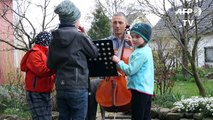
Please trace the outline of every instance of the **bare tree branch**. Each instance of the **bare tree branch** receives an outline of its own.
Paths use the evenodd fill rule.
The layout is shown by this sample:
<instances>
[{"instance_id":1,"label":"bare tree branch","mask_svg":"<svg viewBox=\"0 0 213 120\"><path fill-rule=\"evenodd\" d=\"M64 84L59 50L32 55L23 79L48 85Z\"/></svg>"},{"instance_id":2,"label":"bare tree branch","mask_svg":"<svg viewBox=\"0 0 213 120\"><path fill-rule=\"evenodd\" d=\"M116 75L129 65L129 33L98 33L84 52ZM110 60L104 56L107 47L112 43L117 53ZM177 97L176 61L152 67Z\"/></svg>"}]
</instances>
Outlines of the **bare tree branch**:
<instances>
[{"instance_id":1,"label":"bare tree branch","mask_svg":"<svg viewBox=\"0 0 213 120\"><path fill-rule=\"evenodd\" d=\"M142 5L148 7L147 12L153 13L161 18L161 24L163 25L160 27L165 29L163 30L167 30L180 45L182 49L182 57L183 71L184 69L194 77L200 93L200 95L205 96L205 90L201 81L198 75L195 60L199 42L201 39L202 34L207 34L208 32L212 32L213 22L213 1L211 0L193 0L189 1L183 0L164 0L163 1L158 3L162 3L162 5L161 6L155 5L151 5L151 3L147 0L137 0L141 6ZM202 8L202 13L199 17L195 16L195 13L188 14L186 13L181 13L178 15L176 15L176 11L184 9L188 10L189 9L194 10L195 7L199 7ZM191 69L189 69L188 65L186 61L190 62ZM172 7L168 9L167 10L166 6L168 4ZM189 24L189 20L194 23L193 25ZM183 20L188 20L187 22L183 23ZM190 40L190 44L189 46L189 42ZM212 24L211 22L212 19Z\"/></svg>"},{"instance_id":2,"label":"bare tree branch","mask_svg":"<svg viewBox=\"0 0 213 120\"><path fill-rule=\"evenodd\" d=\"M125 14L127 17L128 19L128 16L135 14L135 13L145 11L141 8L143 7L141 6L137 3L133 1L129 3L128 3L124 0L105 0L107 1L96 0L96 3L99 7L100 5L105 13L105 15L109 17L109 18L113 16L113 14L117 12L121 12L125 13Z\"/></svg>"},{"instance_id":3,"label":"bare tree branch","mask_svg":"<svg viewBox=\"0 0 213 120\"><path fill-rule=\"evenodd\" d=\"M17 1L13 1L15 5L16 6L10 6L8 3L8 1L2 0L0 0L0 2L3 6L1 10L0 11L0 17L8 24L10 28L13 32L5 31L5 32L0 33L1 34L5 34L7 32L7 34L11 33L10 36L13 36L15 41L18 41L14 43L1 38L1 40L0 42L2 42L10 46L15 49L25 51L30 49L34 43L34 38L37 33L41 31L39 30L44 31L50 29L54 27L54 25L51 25L51 24L56 16L53 12L49 12L48 13L51 0L41 0L41 2L36 4L29 0ZM41 12L41 18L43 19L40 19L37 21L41 23L40 26L32 20L32 18L27 17L27 15L33 7L36 8L40 8ZM13 21L11 18L8 17L8 16L9 13L12 13L14 17Z\"/></svg>"}]
</instances>

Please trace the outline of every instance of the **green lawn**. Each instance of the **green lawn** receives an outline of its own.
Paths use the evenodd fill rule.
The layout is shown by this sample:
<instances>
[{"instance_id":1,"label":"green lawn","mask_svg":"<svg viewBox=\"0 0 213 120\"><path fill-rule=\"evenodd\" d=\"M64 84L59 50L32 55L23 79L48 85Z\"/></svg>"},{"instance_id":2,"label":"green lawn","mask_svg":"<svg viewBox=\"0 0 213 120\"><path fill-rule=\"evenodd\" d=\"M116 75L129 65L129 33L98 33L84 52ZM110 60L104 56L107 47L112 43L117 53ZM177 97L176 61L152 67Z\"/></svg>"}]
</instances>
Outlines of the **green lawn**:
<instances>
[{"instance_id":1,"label":"green lawn","mask_svg":"<svg viewBox=\"0 0 213 120\"><path fill-rule=\"evenodd\" d=\"M198 96L199 95L199 91L197 87L195 82L179 81L175 82L175 83L174 87L172 91L173 91L173 93L182 95L186 97L194 96ZM207 95L213 94L213 80L206 80L202 83L204 83L204 86L206 90Z\"/></svg>"},{"instance_id":2,"label":"green lawn","mask_svg":"<svg viewBox=\"0 0 213 120\"><path fill-rule=\"evenodd\" d=\"M167 94L161 95L163 96L157 95L154 99L153 103L162 107L166 107L169 108L173 107L173 103L182 99L189 98L192 96L199 96L199 91L197 87L195 82L183 81L176 81L172 90L172 92L171 94ZM213 87L212 89L213 84L213 80L206 80L202 83L204 83L204 86L206 91L206 95L209 96L209 95L213 96Z\"/></svg>"}]
</instances>

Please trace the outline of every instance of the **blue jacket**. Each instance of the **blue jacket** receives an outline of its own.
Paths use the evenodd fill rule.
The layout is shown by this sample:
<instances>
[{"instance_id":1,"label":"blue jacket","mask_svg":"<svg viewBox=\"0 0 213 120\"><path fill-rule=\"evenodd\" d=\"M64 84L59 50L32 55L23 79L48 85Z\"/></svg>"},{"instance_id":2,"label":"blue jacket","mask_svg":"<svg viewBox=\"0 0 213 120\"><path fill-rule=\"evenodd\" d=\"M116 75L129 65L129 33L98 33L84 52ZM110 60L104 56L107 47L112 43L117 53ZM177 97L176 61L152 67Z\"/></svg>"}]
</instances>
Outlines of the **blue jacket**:
<instances>
[{"instance_id":1,"label":"blue jacket","mask_svg":"<svg viewBox=\"0 0 213 120\"><path fill-rule=\"evenodd\" d=\"M148 94L153 95L154 89L154 67L152 51L148 44L141 48L136 48L129 58L129 63L127 64L125 64L122 60L118 62L118 67L128 76L127 87L129 89L137 90L138 91Z\"/></svg>"}]
</instances>

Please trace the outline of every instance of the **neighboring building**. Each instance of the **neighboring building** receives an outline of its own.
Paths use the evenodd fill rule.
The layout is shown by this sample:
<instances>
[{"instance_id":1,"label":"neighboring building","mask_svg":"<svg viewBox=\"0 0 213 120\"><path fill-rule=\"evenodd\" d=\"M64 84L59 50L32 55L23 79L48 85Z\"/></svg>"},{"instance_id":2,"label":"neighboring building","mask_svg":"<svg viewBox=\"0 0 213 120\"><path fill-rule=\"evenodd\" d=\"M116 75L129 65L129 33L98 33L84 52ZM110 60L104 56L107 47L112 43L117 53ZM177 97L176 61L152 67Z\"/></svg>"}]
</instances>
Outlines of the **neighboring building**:
<instances>
[{"instance_id":1,"label":"neighboring building","mask_svg":"<svg viewBox=\"0 0 213 120\"><path fill-rule=\"evenodd\" d=\"M16 50L7 44L0 41L0 58L1 56L0 63L0 84L12 82L13 83L20 82L18 78L21 74L20 73L19 65L21 56L23 55L23 52ZM4 5L1 1L0 4L0 11L1 15L6 9L7 11L8 12L4 13L6 15L7 19L10 22L5 21L1 16L0 19L0 40L3 40L15 45L15 41L16 42L13 34L14 32L13 28L9 23L9 22L13 23L14 21L14 15L12 11L5 7L4 6ZM8 0L4 1L9 7L14 8L14 5L13 0Z\"/></svg>"},{"instance_id":2,"label":"neighboring building","mask_svg":"<svg viewBox=\"0 0 213 120\"><path fill-rule=\"evenodd\" d=\"M198 48L197 63L199 67L206 65L208 65L213 66L213 32L210 33L202 36L204 37L200 38L202 39L200 43L199 44Z\"/></svg>"},{"instance_id":3,"label":"neighboring building","mask_svg":"<svg viewBox=\"0 0 213 120\"><path fill-rule=\"evenodd\" d=\"M13 71L14 69L14 52L10 46L4 43L0 42L0 57L1 55L0 64L0 84L2 84L10 73L10 71ZM13 31L9 24L0 17L0 37L1 41L2 39L12 43L14 38L13 37ZM9 19L12 23L13 21L13 15L11 11L8 11L6 15ZM12 0L7 0L7 4L12 7L13 5L13 4ZM0 12L3 12L5 8L4 8L2 4L0 2Z\"/></svg>"},{"instance_id":4,"label":"neighboring building","mask_svg":"<svg viewBox=\"0 0 213 120\"><path fill-rule=\"evenodd\" d=\"M198 32L201 37L201 39L199 43L198 42L198 47L197 51L196 60L198 66L201 67L206 65L213 66L213 4L212 0L204 0L204 4L200 7L202 11L201 15L197 17L199 18L197 19L202 19L202 20L198 25ZM173 49L176 47L172 45L174 45L178 44L177 42L172 35L168 28L172 26L167 26L167 25L163 19L160 19L156 25L154 26L153 31L154 41L156 41L160 39L164 39L167 38L166 42L164 43L169 42L170 44L169 49ZM175 20L176 17L174 8L170 8L167 12L172 19L174 25L178 26L179 27L180 26L180 22L176 19ZM189 40L193 43L194 37L193 37ZM190 31L192 35L194 31L194 29ZM189 42L189 46L192 46L191 42L190 44ZM181 8L183 7L178 7Z\"/></svg>"}]
</instances>

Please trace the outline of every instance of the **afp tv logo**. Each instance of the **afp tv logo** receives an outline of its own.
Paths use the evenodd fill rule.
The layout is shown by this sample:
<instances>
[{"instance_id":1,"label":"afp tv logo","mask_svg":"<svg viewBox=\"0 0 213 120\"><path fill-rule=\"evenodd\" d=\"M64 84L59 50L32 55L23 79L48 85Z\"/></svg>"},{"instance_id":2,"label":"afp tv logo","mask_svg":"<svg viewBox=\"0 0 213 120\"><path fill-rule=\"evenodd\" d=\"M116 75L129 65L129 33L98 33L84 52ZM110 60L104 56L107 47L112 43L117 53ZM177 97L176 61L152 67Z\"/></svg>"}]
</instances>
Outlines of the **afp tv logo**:
<instances>
[{"instance_id":1,"label":"afp tv logo","mask_svg":"<svg viewBox=\"0 0 213 120\"><path fill-rule=\"evenodd\" d=\"M186 15L194 14L195 17L199 17L201 15L202 11L200 7L194 7L194 9L190 8L179 8L175 13L175 15L183 15L188 14ZM183 26L186 26L188 22L189 27L190 26L193 26L194 22L194 20L188 19L183 19L182 22L183 22Z\"/></svg>"}]
</instances>

